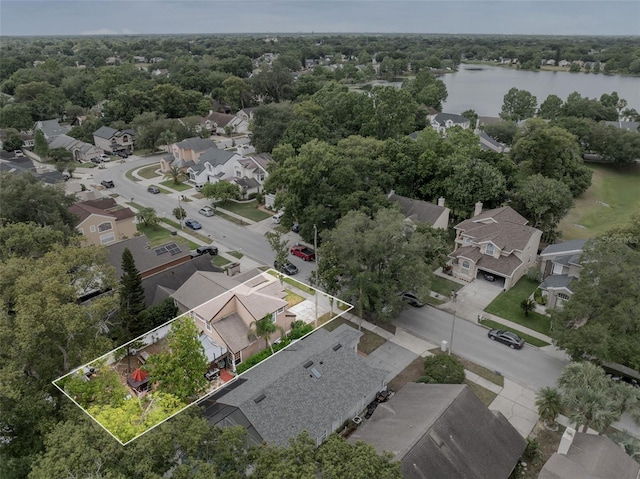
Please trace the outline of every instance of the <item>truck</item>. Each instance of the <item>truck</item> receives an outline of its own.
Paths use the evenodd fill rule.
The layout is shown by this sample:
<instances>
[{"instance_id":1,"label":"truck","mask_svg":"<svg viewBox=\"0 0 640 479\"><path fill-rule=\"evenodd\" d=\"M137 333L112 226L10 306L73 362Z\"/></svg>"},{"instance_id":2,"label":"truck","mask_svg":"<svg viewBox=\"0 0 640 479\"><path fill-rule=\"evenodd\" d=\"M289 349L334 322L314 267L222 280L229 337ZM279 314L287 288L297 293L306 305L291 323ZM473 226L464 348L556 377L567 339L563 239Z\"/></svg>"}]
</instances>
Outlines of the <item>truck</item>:
<instances>
[{"instance_id":1,"label":"truck","mask_svg":"<svg viewBox=\"0 0 640 479\"><path fill-rule=\"evenodd\" d=\"M305 261L315 261L315 251L303 245L295 245L290 248L290 253L301 258Z\"/></svg>"}]
</instances>

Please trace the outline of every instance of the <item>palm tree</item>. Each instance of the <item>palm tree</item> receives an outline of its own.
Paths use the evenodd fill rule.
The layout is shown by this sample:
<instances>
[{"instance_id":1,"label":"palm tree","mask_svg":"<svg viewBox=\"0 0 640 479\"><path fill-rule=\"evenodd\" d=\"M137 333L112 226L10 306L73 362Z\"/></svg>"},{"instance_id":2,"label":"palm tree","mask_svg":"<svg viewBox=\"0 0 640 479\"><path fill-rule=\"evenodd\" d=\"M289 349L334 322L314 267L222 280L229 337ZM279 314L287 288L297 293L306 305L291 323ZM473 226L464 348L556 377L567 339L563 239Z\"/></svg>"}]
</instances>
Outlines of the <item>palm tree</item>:
<instances>
[{"instance_id":1,"label":"palm tree","mask_svg":"<svg viewBox=\"0 0 640 479\"><path fill-rule=\"evenodd\" d=\"M546 425L551 427L555 427L555 422L557 417L563 409L563 401L561 393L558 389L551 387L545 387L540 389L536 397L535 405L537 406L539 415Z\"/></svg>"},{"instance_id":2,"label":"palm tree","mask_svg":"<svg viewBox=\"0 0 640 479\"><path fill-rule=\"evenodd\" d=\"M609 396L609 390L593 389L587 386L582 386L565 394L566 405L569 411L569 418L578 427L582 426L582 432L587 432L589 427L601 433L610 425L621 418L622 412L615 402Z\"/></svg>"},{"instance_id":3,"label":"palm tree","mask_svg":"<svg viewBox=\"0 0 640 479\"><path fill-rule=\"evenodd\" d=\"M176 166L171 166L169 170L164 173L164 178L173 180L174 185L179 185L182 180L186 179L186 175L182 169Z\"/></svg>"},{"instance_id":4,"label":"palm tree","mask_svg":"<svg viewBox=\"0 0 640 479\"><path fill-rule=\"evenodd\" d=\"M155 209L151 207L145 207L140 209L136 215L137 222L142 222L145 226L149 227L153 227L157 225L159 221Z\"/></svg>"},{"instance_id":5,"label":"palm tree","mask_svg":"<svg viewBox=\"0 0 640 479\"><path fill-rule=\"evenodd\" d=\"M576 389L582 386L586 386L592 389L607 390L609 381L603 369L597 365L588 361L581 362L573 362L566 366L562 372L558 380L558 384L561 389L566 392Z\"/></svg>"},{"instance_id":6,"label":"palm tree","mask_svg":"<svg viewBox=\"0 0 640 479\"><path fill-rule=\"evenodd\" d=\"M252 321L249 326L250 330L248 336L249 339L257 338L261 338L265 340L267 347L271 348L271 353L274 354L274 351L270 341L271 336L277 331L281 333L281 337L284 336L285 332L283 328L275 323L272 313L268 313L263 319Z\"/></svg>"},{"instance_id":7,"label":"palm tree","mask_svg":"<svg viewBox=\"0 0 640 479\"><path fill-rule=\"evenodd\" d=\"M521 308L524 312L526 317L528 317L529 312L534 310L536 306L536 304L534 300L530 298L526 298L521 301L520 306Z\"/></svg>"},{"instance_id":8,"label":"palm tree","mask_svg":"<svg viewBox=\"0 0 640 479\"><path fill-rule=\"evenodd\" d=\"M157 144L165 145L167 150L165 151L170 152L170 145L175 142L177 138L175 133L173 131L167 130L161 133L158 138Z\"/></svg>"}]
</instances>

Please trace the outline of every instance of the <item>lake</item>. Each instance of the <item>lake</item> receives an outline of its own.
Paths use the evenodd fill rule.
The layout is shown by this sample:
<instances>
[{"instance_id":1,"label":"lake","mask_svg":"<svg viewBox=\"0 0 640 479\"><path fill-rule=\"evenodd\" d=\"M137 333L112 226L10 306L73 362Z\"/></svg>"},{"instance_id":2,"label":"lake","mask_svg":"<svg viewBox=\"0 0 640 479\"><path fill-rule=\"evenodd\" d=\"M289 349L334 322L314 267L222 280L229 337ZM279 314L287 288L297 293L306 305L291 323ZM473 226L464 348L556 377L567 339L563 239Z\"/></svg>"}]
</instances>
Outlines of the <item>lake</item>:
<instances>
[{"instance_id":1,"label":"lake","mask_svg":"<svg viewBox=\"0 0 640 479\"><path fill-rule=\"evenodd\" d=\"M538 106L551 94L555 94L565 101L570 93L576 91L584 97L599 99L602 94L616 92L628 102L628 108L633 108L640 112L640 77L631 77L601 74L519 70L493 66L460 64L459 71L444 74L439 77L447 86L448 98L443 107L443 112L459 114L468 109L473 109L481 116L499 116L505 94L513 87L531 92L537 98ZM374 80L367 85L383 85L401 87L402 81L387 82L382 80Z\"/></svg>"}]
</instances>

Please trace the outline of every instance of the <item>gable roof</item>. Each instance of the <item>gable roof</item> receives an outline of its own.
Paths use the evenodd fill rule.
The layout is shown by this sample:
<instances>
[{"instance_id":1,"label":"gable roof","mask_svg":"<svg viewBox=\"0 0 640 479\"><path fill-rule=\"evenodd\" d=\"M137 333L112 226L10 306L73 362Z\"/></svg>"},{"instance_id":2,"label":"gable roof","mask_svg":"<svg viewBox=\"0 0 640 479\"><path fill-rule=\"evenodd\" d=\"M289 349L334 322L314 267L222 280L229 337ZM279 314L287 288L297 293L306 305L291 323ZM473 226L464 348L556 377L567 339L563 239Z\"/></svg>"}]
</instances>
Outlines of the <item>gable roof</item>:
<instances>
[{"instance_id":1,"label":"gable roof","mask_svg":"<svg viewBox=\"0 0 640 479\"><path fill-rule=\"evenodd\" d=\"M56 118L51 120L44 120L40 121L36 124L38 128L42 130L44 134L47 138L52 138L59 135L67 133L71 128L68 126L61 126Z\"/></svg>"},{"instance_id":2,"label":"gable roof","mask_svg":"<svg viewBox=\"0 0 640 479\"><path fill-rule=\"evenodd\" d=\"M576 278L565 275L549 275L540 285L540 289L566 289L573 292L570 285Z\"/></svg>"},{"instance_id":3,"label":"gable roof","mask_svg":"<svg viewBox=\"0 0 640 479\"><path fill-rule=\"evenodd\" d=\"M462 234L472 238L475 243L482 243L491 242L503 251L508 253L514 250L522 251L532 236L540 230L526 225L527 220L510 207L503 207L485 211L470 219L467 219L455 226L455 229L461 230Z\"/></svg>"},{"instance_id":4,"label":"gable roof","mask_svg":"<svg viewBox=\"0 0 640 479\"><path fill-rule=\"evenodd\" d=\"M562 254L574 254L582 252L587 241L586 239L577 239L575 240L571 240L549 245L540 253L540 256L546 256Z\"/></svg>"},{"instance_id":5,"label":"gable roof","mask_svg":"<svg viewBox=\"0 0 640 479\"><path fill-rule=\"evenodd\" d=\"M331 332L321 328L302 340L297 341L243 374L240 378L246 380L237 387L214 399L220 404L238 407L266 442L285 446L289 438L295 437L305 429L314 438L318 438L336 428L351 416L346 416L366 397L380 389L388 372L370 367L365 360L355 352L355 346L362 333L347 325L342 325ZM204 400L205 408L212 399ZM310 360L313 364L305 367ZM311 367L315 368L316 374L312 372Z\"/></svg>"},{"instance_id":6,"label":"gable roof","mask_svg":"<svg viewBox=\"0 0 640 479\"><path fill-rule=\"evenodd\" d=\"M76 226L84 221L93 214L110 217L118 221L129 218L135 217L135 213L130 208L126 207L124 208L117 204L113 198L101 198L99 199L75 203L69 207L69 211L75 214L79 219Z\"/></svg>"},{"instance_id":7,"label":"gable roof","mask_svg":"<svg viewBox=\"0 0 640 479\"><path fill-rule=\"evenodd\" d=\"M179 303L189 310L193 309L225 293L240 284L238 281L227 275L222 273L207 271L196 271L181 285L180 285L172 296Z\"/></svg>"},{"instance_id":8,"label":"gable roof","mask_svg":"<svg viewBox=\"0 0 640 479\"><path fill-rule=\"evenodd\" d=\"M189 149L197 152L204 151L210 148L217 148L215 142L209 139L205 139L198 137L191 137L193 138L188 138L176 143L176 146L181 149Z\"/></svg>"},{"instance_id":9,"label":"gable roof","mask_svg":"<svg viewBox=\"0 0 640 479\"><path fill-rule=\"evenodd\" d=\"M608 479L612 478L621 479L638 479L640 475L640 464L636 462L629 456L616 444L606 436L583 433L576 433L572 443L566 454L554 453L543 467L539 474L538 479Z\"/></svg>"},{"instance_id":10,"label":"gable roof","mask_svg":"<svg viewBox=\"0 0 640 479\"><path fill-rule=\"evenodd\" d=\"M107 126L102 126L92 134L95 136L105 139L110 139L115 136L118 130L115 129Z\"/></svg>"},{"instance_id":11,"label":"gable roof","mask_svg":"<svg viewBox=\"0 0 640 479\"><path fill-rule=\"evenodd\" d=\"M433 121L441 125L445 125L448 120L455 124L459 124L469 123L469 119L460 115L447 113L438 113L433 117Z\"/></svg>"},{"instance_id":12,"label":"gable roof","mask_svg":"<svg viewBox=\"0 0 640 479\"><path fill-rule=\"evenodd\" d=\"M405 217L414 221L425 222L434 225L441 215L447 211L447 208L443 207L421 200L416 200L393 193L388 194L388 199L391 201L399 204L401 210Z\"/></svg>"},{"instance_id":13,"label":"gable roof","mask_svg":"<svg viewBox=\"0 0 640 479\"><path fill-rule=\"evenodd\" d=\"M219 127L224 127L236 118L234 115L216 112L212 112L204 119L215 123Z\"/></svg>"},{"instance_id":14,"label":"gable roof","mask_svg":"<svg viewBox=\"0 0 640 479\"><path fill-rule=\"evenodd\" d=\"M352 433L348 442L363 441L369 443L380 453L389 450L400 463L404 479L443 478L464 478L468 479L507 478L514 468L526 445L526 441L500 412L489 410L466 385L457 385L408 383L388 401L379 405L371 418Z\"/></svg>"},{"instance_id":15,"label":"gable roof","mask_svg":"<svg viewBox=\"0 0 640 479\"><path fill-rule=\"evenodd\" d=\"M236 152L232 151L225 150L221 150L216 147L212 147L207 149L200 157L200 164L207 162L214 166L223 165L227 163L231 158L237 154Z\"/></svg>"},{"instance_id":16,"label":"gable roof","mask_svg":"<svg viewBox=\"0 0 640 479\"><path fill-rule=\"evenodd\" d=\"M179 243L179 238L174 242L169 242L163 245L148 247L149 241L145 235L141 235L111 244L106 246L107 250L107 260L116 270L116 278L120 278L123 272L121 268L122 258L122 253L126 247L131 251L137 268L141 274L158 267L173 261L190 256L190 250L187 243ZM168 244L176 244L179 251L174 254L168 251L159 254L155 252Z\"/></svg>"},{"instance_id":17,"label":"gable roof","mask_svg":"<svg viewBox=\"0 0 640 479\"><path fill-rule=\"evenodd\" d=\"M248 156L254 161L267 173L269 165L275 162L269 153L260 153L258 154L252 154Z\"/></svg>"}]
</instances>

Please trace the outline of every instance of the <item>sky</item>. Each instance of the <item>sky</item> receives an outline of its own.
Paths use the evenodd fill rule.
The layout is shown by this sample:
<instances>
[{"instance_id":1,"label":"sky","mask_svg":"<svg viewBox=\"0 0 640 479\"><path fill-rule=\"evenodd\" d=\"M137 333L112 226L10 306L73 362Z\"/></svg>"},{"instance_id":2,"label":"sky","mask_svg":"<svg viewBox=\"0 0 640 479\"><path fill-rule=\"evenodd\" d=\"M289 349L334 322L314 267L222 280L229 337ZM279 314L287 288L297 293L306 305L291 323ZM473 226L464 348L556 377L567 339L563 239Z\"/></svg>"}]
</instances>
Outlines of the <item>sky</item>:
<instances>
[{"instance_id":1,"label":"sky","mask_svg":"<svg viewBox=\"0 0 640 479\"><path fill-rule=\"evenodd\" d=\"M0 36L34 35L156 34L223 33L404 33L588 35L640 35L640 0L566 0L506 0L498 1L476 0L386 0L382 1L360 0L273 0L251 1L187 0L175 1L153 0L0 0Z\"/></svg>"}]
</instances>

